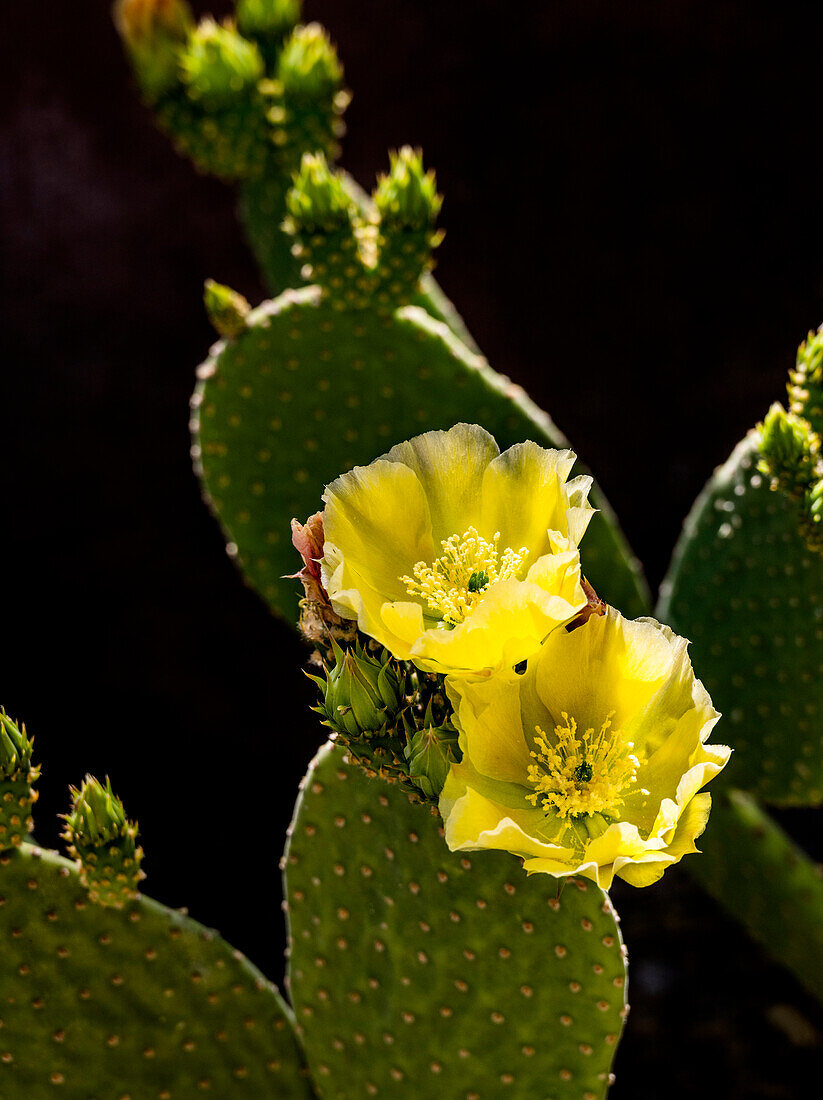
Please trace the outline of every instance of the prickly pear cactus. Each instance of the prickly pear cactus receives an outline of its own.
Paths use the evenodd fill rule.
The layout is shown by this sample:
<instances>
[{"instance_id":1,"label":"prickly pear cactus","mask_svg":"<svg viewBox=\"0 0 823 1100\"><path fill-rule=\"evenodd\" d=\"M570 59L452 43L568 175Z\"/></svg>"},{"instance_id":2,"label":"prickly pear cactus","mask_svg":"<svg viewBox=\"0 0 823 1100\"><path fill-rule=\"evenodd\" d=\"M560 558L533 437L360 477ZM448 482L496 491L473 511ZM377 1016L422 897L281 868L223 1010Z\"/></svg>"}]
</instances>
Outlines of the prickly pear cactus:
<instances>
[{"instance_id":1,"label":"prickly pear cactus","mask_svg":"<svg viewBox=\"0 0 823 1100\"><path fill-rule=\"evenodd\" d=\"M728 461L715 474L689 515L662 593L659 616L693 641L693 650L713 699L727 718L738 751L729 768L728 781L776 805L819 805L823 799L823 758L820 729L823 696L823 560L804 544L791 499L770 490L768 478L758 469L758 436L754 432L737 447Z\"/></svg>"},{"instance_id":2,"label":"prickly pear cactus","mask_svg":"<svg viewBox=\"0 0 823 1100\"><path fill-rule=\"evenodd\" d=\"M146 897L138 897L119 910L93 904L81 883L75 866L59 855L29 845L0 855L0 927L5 945L0 1047L0 1096L35 1100L55 1095L55 1086L63 1086L61 1095L121 1100L127 1095L179 1100L202 1093L223 1097L310 1097L314 1094L303 1072L289 1011L270 982L214 932Z\"/></svg>"},{"instance_id":3,"label":"prickly pear cactus","mask_svg":"<svg viewBox=\"0 0 823 1100\"><path fill-rule=\"evenodd\" d=\"M823 581L819 518L820 484L819 439L811 423L819 424L820 363L823 356L823 336L818 332L801 347L789 387L790 413L775 405L758 430L750 432L713 476L688 516L661 593L657 614L693 641L692 653L706 684L728 724L729 740L736 750L724 782L736 788L716 814L728 819L728 828L715 830L694 873L762 942L823 998L823 975L809 965L808 930L801 927L806 916L816 928L823 923L823 892L818 871L751 798L779 806L819 806L823 801L823 760L820 717L823 712ZM790 899L803 897L804 919L798 919ZM752 870L741 876L741 861Z\"/></svg>"},{"instance_id":4,"label":"prickly pear cactus","mask_svg":"<svg viewBox=\"0 0 823 1100\"><path fill-rule=\"evenodd\" d=\"M272 286L278 290L299 282L299 271L286 242L276 229L285 214L284 197L304 152L320 151L335 157L343 130L342 117L350 96L343 86L343 70L331 41L319 24L299 25L300 5L296 0L237 0L234 18L218 22L208 16L197 23L185 0L119 0L115 7L115 18L145 102L154 109L158 125L171 137L179 153L191 159L198 171L241 184L241 209L251 243Z\"/></svg>"},{"instance_id":5,"label":"prickly pear cactus","mask_svg":"<svg viewBox=\"0 0 823 1100\"><path fill-rule=\"evenodd\" d=\"M513 859L501 853L473 853L470 859L448 852L438 818L394 787L376 783L345 763L339 749L326 745L310 768L298 803L284 860L289 912L289 986L306 1055L320 1096L341 1100L366 1096L438 1095L459 1097L550 1096L556 1100L595 1100L606 1095L612 1062L626 1012L626 964L616 916L605 894L590 883L572 879L560 890L543 876L524 877Z\"/></svg>"},{"instance_id":6,"label":"prickly pear cactus","mask_svg":"<svg viewBox=\"0 0 823 1100\"><path fill-rule=\"evenodd\" d=\"M560 447L566 442L545 413L424 310L409 304L437 238L433 225L439 203L430 173L424 173L419 154L403 149L373 196L381 220L363 223L344 186L320 158L307 158L289 198L290 224L301 260L310 267L315 286L289 291L249 313L239 334L216 345L201 369L193 404L194 458L210 501L247 578L274 610L294 621L298 610L294 586L281 578L294 567L286 520L313 512L324 485L341 471L371 461L395 440L464 420L481 422L504 447L526 438ZM583 567L603 596L632 614L646 610L645 584L606 502L596 493L599 510L584 541Z\"/></svg>"},{"instance_id":7,"label":"prickly pear cactus","mask_svg":"<svg viewBox=\"0 0 823 1100\"><path fill-rule=\"evenodd\" d=\"M712 808L712 825L700 841L701 857L687 865L695 878L734 917L741 921L760 944L789 969L812 995L823 1001L823 873L749 794L730 789L714 796Z\"/></svg>"},{"instance_id":8,"label":"prickly pear cactus","mask_svg":"<svg viewBox=\"0 0 823 1100\"><path fill-rule=\"evenodd\" d=\"M110 787L89 777L74 797L66 829L77 863L10 836L0 852L0 935L5 946L0 995L0 1095L9 1100L44 1100L55 1095L106 1100L147 1097L175 1100L206 1093L222 1097L313 1097L294 1032L292 1015L274 987L247 960L212 931L136 892L141 853L135 844L136 831Z\"/></svg>"}]
</instances>

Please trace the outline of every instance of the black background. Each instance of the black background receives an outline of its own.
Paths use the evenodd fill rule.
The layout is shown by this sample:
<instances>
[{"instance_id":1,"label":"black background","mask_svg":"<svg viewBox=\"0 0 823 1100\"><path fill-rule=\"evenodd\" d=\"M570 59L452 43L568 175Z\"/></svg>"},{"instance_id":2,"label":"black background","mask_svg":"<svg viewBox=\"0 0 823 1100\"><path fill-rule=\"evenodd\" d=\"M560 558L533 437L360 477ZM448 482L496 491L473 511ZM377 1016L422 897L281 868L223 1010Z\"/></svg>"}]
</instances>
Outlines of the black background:
<instances>
[{"instance_id":1,"label":"black background","mask_svg":"<svg viewBox=\"0 0 823 1100\"><path fill-rule=\"evenodd\" d=\"M54 845L68 782L108 772L143 830L149 893L218 927L275 978L281 975L283 937L277 864L298 781L321 737L306 720L310 691L299 671L302 647L241 583L191 474L187 423L194 368L213 339L200 307L202 281L212 275L259 301L263 289L234 219L232 191L179 161L138 100L104 1L3 5L0 152L2 239L2 701L34 731L44 769L37 829L42 842ZM337 42L353 90L343 164L366 186L386 164L386 148L420 143L446 197L438 277L494 367L518 380L552 414L597 474L654 586L661 580L683 517L706 478L781 391L797 342L823 318L819 48L823 7L800 3L576 0L516 6L490 0L306 0L306 16L324 22ZM633 961L631 1025L618 1057L616 1098L793 1097L820 1064L822 1012L676 869L649 891L615 891ZM817 818L794 815L786 823L812 848Z\"/></svg>"}]
</instances>

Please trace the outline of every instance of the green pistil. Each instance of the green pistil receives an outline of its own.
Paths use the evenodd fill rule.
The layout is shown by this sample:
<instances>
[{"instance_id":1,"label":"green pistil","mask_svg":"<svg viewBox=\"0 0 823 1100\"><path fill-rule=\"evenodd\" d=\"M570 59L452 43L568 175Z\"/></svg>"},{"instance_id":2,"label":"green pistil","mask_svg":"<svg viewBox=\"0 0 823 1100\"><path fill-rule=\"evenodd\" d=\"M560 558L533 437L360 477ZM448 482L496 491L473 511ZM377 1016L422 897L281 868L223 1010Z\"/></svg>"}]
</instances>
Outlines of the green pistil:
<instances>
[{"instance_id":1,"label":"green pistil","mask_svg":"<svg viewBox=\"0 0 823 1100\"><path fill-rule=\"evenodd\" d=\"M576 767L573 774L576 782L583 783L587 783L592 779L593 771L591 764L585 761L584 761Z\"/></svg>"}]
</instances>

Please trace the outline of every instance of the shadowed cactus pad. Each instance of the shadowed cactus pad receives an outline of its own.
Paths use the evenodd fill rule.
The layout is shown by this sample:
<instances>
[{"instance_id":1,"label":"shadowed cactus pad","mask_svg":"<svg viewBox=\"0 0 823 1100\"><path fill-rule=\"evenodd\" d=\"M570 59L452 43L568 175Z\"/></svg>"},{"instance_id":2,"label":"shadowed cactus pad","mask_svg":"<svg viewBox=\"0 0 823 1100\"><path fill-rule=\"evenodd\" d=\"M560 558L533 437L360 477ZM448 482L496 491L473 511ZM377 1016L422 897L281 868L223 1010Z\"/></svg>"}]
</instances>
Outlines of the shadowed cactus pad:
<instances>
[{"instance_id":1,"label":"shadowed cactus pad","mask_svg":"<svg viewBox=\"0 0 823 1100\"><path fill-rule=\"evenodd\" d=\"M737 751L728 768L728 782L777 805L820 805L823 801L823 746L819 724L823 708L823 559L807 548L799 530L796 506L785 494L770 491L767 478L758 471L757 436L753 433L739 444L726 464L718 470L691 510L661 595L658 616L692 641L692 658L724 720L727 738Z\"/></svg>"},{"instance_id":2,"label":"shadowed cactus pad","mask_svg":"<svg viewBox=\"0 0 823 1100\"><path fill-rule=\"evenodd\" d=\"M246 960L210 930L146 897L138 897L119 910L93 905L80 882L75 866L52 852L26 846L0 856L0 934L4 947L0 1027L0 1095L9 1100L43 1100L59 1095L79 1100L124 1100L188 1100L195 1095L282 1100L308 1099L314 1095L303 1073L289 1013L274 987Z\"/></svg>"},{"instance_id":3,"label":"shadowed cactus pad","mask_svg":"<svg viewBox=\"0 0 823 1100\"><path fill-rule=\"evenodd\" d=\"M499 375L422 309L407 306L383 317L368 310L337 310L320 301L320 290L312 287L288 292L250 313L246 329L234 340L218 344L199 372L199 383L193 399L194 455L209 497L246 576L277 613L296 620L298 596L294 582L282 578L296 569L297 557L289 541L288 524L293 515L302 518L318 510L324 486L342 471L371 461L399 440L466 420L480 423L494 435L501 449L527 438L552 447L566 444L548 416L531 403L521 389ZM594 499L601 512L594 518L581 547L583 569L604 597L632 614L644 611L644 591L634 562L603 498Z\"/></svg>"},{"instance_id":4,"label":"shadowed cactus pad","mask_svg":"<svg viewBox=\"0 0 823 1100\"><path fill-rule=\"evenodd\" d=\"M345 765L339 750L326 746L311 767L298 806L285 859L291 941L290 988L308 1061L320 1095L338 1100L368 1096L446 1096L451 1098L550 1097L554 1100L600 1100L607 1091L610 1068L624 1018L625 961L614 913L605 895L590 884L569 880L561 894L542 876L526 877L512 856L479 852L470 859L447 852L438 820L425 805L411 805L405 795Z\"/></svg>"},{"instance_id":5,"label":"shadowed cactus pad","mask_svg":"<svg viewBox=\"0 0 823 1100\"><path fill-rule=\"evenodd\" d=\"M790 969L804 986L818 999L823 1000L823 873L751 797L738 790L717 796L713 801L711 826L701 840L702 857L691 861L689 868L696 879L735 917L742 920L753 937L776 958Z\"/></svg>"}]
</instances>

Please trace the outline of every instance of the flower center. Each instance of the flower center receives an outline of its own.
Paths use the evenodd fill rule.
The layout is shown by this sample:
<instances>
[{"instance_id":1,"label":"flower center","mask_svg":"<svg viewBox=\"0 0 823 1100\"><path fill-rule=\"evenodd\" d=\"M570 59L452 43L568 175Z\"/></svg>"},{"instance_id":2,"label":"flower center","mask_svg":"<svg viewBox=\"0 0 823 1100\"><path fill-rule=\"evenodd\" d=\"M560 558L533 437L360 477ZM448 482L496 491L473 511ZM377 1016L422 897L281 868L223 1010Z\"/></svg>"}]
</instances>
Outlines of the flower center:
<instances>
[{"instance_id":1,"label":"flower center","mask_svg":"<svg viewBox=\"0 0 823 1100\"><path fill-rule=\"evenodd\" d=\"M554 811L560 818L606 813L623 802L622 793L636 782L636 773L643 756L633 754L634 744L627 740L624 733L611 727L612 714L608 715L597 733L591 727L580 736L574 719L562 712L563 723L555 727L553 744L539 726L535 727L537 751L530 752L536 763L528 765L528 781L535 789L525 797L535 806Z\"/></svg>"},{"instance_id":2,"label":"flower center","mask_svg":"<svg viewBox=\"0 0 823 1100\"><path fill-rule=\"evenodd\" d=\"M414 577L404 576L400 578L410 595L423 598L445 626L454 626L466 619L488 591L491 586L500 581L516 577L529 553L524 546L518 552L508 548L501 553L498 548L500 533L494 535L492 542L488 542L479 535L474 527L470 527L462 536L455 534L442 541L442 554L430 565L421 561L413 566Z\"/></svg>"}]
</instances>

